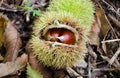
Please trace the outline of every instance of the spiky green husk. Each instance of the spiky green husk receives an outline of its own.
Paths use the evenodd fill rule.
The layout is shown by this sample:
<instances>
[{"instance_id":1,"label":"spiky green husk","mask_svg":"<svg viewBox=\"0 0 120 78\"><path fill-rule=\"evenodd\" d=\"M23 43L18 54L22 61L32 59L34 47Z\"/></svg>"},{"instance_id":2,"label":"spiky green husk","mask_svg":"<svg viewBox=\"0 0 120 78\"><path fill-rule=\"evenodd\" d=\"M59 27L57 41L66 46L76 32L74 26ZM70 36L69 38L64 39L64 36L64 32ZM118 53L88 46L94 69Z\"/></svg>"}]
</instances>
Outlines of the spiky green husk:
<instances>
[{"instance_id":1,"label":"spiky green husk","mask_svg":"<svg viewBox=\"0 0 120 78\"><path fill-rule=\"evenodd\" d=\"M91 29L91 26L93 22L94 18L93 14L94 12L94 8L93 3L89 0L52 0L52 1L49 7L48 7L46 12L34 22L35 25L33 29L33 33L32 38L30 41L31 46L35 55L37 56L39 61L44 64L44 65L53 67L58 69L66 67L66 66L71 67L73 66L84 57L87 51L86 52L86 48L87 34L88 36ZM78 33L78 41L76 41L75 45L72 45L72 48L70 44L63 45L65 44L56 45L55 42L47 41L44 38L43 32L46 28L54 25L54 21L56 20L59 21L60 24L66 24L66 25L71 27L77 31Z\"/></svg>"},{"instance_id":2,"label":"spiky green husk","mask_svg":"<svg viewBox=\"0 0 120 78\"><path fill-rule=\"evenodd\" d=\"M66 12L65 11L61 12L49 11L51 12L46 12L40 17L36 20L35 20L34 24L36 25L33 27L34 32L33 30L34 35L37 35L35 36L39 35L39 31L50 24L51 24L56 20L57 20L64 24L64 23L68 23L76 27L76 28L80 28L80 30L84 30L85 31L81 31L85 34L83 35L88 35L90 30L91 30L91 26L90 25L88 29L88 26L86 26L83 24L82 24L81 20L77 19L73 14Z\"/></svg>"},{"instance_id":3,"label":"spiky green husk","mask_svg":"<svg viewBox=\"0 0 120 78\"><path fill-rule=\"evenodd\" d=\"M34 33L34 34L31 40L30 39L31 46L33 49L34 54L37 56L40 62L47 66L51 66L58 69L61 68L63 68L67 66L71 67L80 60L84 57L87 51L86 50L86 38L83 37L87 37L89 31L90 30L85 27L87 26L83 26L80 22L80 20L79 20L72 15L72 14L65 12L59 12L61 13L53 12L46 12L46 13L42 15L43 16L39 18L35 21L35 25L33 33ZM70 26L74 28L79 34L80 39L78 40L76 45L72 47L62 45L58 45L57 47L57 45L53 47L52 46L54 43L55 42L49 43L49 41L45 41L44 39L40 38L40 34L41 35L43 34L39 32L44 30L44 28L46 28L51 24L55 24L53 23L56 19L57 20L62 24L66 24L66 23Z\"/></svg>"},{"instance_id":4,"label":"spiky green husk","mask_svg":"<svg viewBox=\"0 0 120 78\"><path fill-rule=\"evenodd\" d=\"M52 0L49 7L48 8L49 11L54 11L61 12L65 11L73 14L74 16L75 17L76 17L81 20L82 24L83 24L89 28L90 27L91 27L92 22L93 24L94 16L94 6L91 0Z\"/></svg>"},{"instance_id":5,"label":"spiky green husk","mask_svg":"<svg viewBox=\"0 0 120 78\"><path fill-rule=\"evenodd\" d=\"M45 65L46 66L50 66L58 69L63 68L69 66L67 67L71 67L85 56L86 50L85 43L81 43L81 48L79 45L79 48L73 48L65 46L57 46L53 47L49 46L53 44L46 44L48 43L44 41L39 39L39 37L36 37L34 36L31 41L33 50L35 55L38 57L39 61Z\"/></svg>"}]
</instances>

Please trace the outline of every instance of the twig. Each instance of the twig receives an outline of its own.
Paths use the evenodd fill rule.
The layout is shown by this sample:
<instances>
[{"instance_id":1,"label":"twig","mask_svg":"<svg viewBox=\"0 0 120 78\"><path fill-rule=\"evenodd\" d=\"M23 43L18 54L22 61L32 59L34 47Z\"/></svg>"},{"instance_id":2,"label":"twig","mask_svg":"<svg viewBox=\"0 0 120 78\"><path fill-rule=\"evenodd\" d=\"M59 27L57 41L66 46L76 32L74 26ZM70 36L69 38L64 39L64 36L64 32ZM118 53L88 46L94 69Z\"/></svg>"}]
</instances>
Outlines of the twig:
<instances>
[{"instance_id":1,"label":"twig","mask_svg":"<svg viewBox=\"0 0 120 78\"><path fill-rule=\"evenodd\" d=\"M1 7L0 6L0 11L4 11L11 12L20 12L24 10L11 9L8 9Z\"/></svg>"},{"instance_id":2,"label":"twig","mask_svg":"<svg viewBox=\"0 0 120 78\"><path fill-rule=\"evenodd\" d=\"M109 63L111 64L116 60L114 59L118 59L117 58L120 53L120 46L114 55L110 60Z\"/></svg>"},{"instance_id":3,"label":"twig","mask_svg":"<svg viewBox=\"0 0 120 78\"><path fill-rule=\"evenodd\" d=\"M108 5L109 8L110 6L111 11L115 12L119 17L120 15L109 3L108 4L105 0L101 0L107 5Z\"/></svg>"},{"instance_id":4,"label":"twig","mask_svg":"<svg viewBox=\"0 0 120 78\"><path fill-rule=\"evenodd\" d=\"M113 33L117 39L118 39L118 38L114 30L114 29L111 24L106 15L105 14L105 18L111 28L113 32Z\"/></svg>"},{"instance_id":5,"label":"twig","mask_svg":"<svg viewBox=\"0 0 120 78\"><path fill-rule=\"evenodd\" d=\"M92 70L95 72L100 71L114 71L120 69L120 68L96 68Z\"/></svg>"},{"instance_id":6,"label":"twig","mask_svg":"<svg viewBox=\"0 0 120 78\"><path fill-rule=\"evenodd\" d=\"M15 25L13 23L9 22L5 30L5 34L4 32L5 38L5 47L7 51L4 59L4 62L11 61L15 61L19 53L19 50L22 45L22 40L21 42L20 34L15 27ZM13 35L14 35L14 36L13 37Z\"/></svg>"},{"instance_id":7,"label":"twig","mask_svg":"<svg viewBox=\"0 0 120 78\"><path fill-rule=\"evenodd\" d=\"M21 10L19 9L10 7L8 4L4 3L1 4L5 7L1 7L0 5L0 11L4 11L11 12L23 12L25 10Z\"/></svg>"},{"instance_id":8,"label":"twig","mask_svg":"<svg viewBox=\"0 0 120 78\"><path fill-rule=\"evenodd\" d=\"M93 59L92 64L95 64L97 59L97 55L93 50L90 44L88 42L87 45L89 56L88 58L90 62L90 57L89 59L90 55ZM90 63L89 62L89 64L90 64Z\"/></svg>"},{"instance_id":9,"label":"twig","mask_svg":"<svg viewBox=\"0 0 120 78\"><path fill-rule=\"evenodd\" d=\"M120 41L120 39L114 39L112 40L107 40L100 42L102 43L113 42Z\"/></svg>"},{"instance_id":10,"label":"twig","mask_svg":"<svg viewBox=\"0 0 120 78\"><path fill-rule=\"evenodd\" d=\"M83 78L83 77L71 68L70 67L66 67L66 69L70 76L74 77L77 78L75 77L79 78Z\"/></svg>"},{"instance_id":11,"label":"twig","mask_svg":"<svg viewBox=\"0 0 120 78\"><path fill-rule=\"evenodd\" d=\"M116 18L109 14L108 17L119 27L120 27L120 23Z\"/></svg>"},{"instance_id":12,"label":"twig","mask_svg":"<svg viewBox=\"0 0 120 78\"><path fill-rule=\"evenodd\" d=\"M102 55L100 56L110 64L110 59L107 57ZM114 63L112 65L117 68L118 67L120 67L117 63ZM116 62L116 60L114 61ZM118 70L119 70L119 69L118 68Z\"/></svg>"}]
</instances>

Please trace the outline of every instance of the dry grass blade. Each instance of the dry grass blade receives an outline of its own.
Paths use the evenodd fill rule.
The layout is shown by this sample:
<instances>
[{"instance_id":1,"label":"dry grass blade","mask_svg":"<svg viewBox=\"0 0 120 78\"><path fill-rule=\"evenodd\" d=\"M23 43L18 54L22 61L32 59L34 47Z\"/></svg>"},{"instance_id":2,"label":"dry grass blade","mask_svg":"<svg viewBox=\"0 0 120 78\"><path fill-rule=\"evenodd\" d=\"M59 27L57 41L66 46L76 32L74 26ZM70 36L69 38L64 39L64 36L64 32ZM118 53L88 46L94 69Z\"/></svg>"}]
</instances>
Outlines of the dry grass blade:
<instances>
[{"instance_id":1,"label":"dry grass blade","mask_svg":"<svg viewBox=\"0 0 120 78\"><path fill-rule=\"evenodd\" d=\"M27 57L29 57L25 54L22 55L22 56L16 59L16 61L9 62L3 63L0 64L0 78L7 75L11 75L17 73L17 71L19 71L25 67L27 63Z\"/></svg>"},{"instance_id":2,"label":"dry grass blade","mask_svg":"<svg viewBox=\"0 0 120 78\"><path fill-rule=\"evenodd\" d=\"M4 61L5 62L9 61L13 61L17 58L18 54L18 52L20 48L22 45L21 38L20 40L20 35L17 30L13 25L11 22L9 22L7 27L6 27L5 31L4 35L5 33L5 47L7 51Z\"/></svg>"}]
</instances>

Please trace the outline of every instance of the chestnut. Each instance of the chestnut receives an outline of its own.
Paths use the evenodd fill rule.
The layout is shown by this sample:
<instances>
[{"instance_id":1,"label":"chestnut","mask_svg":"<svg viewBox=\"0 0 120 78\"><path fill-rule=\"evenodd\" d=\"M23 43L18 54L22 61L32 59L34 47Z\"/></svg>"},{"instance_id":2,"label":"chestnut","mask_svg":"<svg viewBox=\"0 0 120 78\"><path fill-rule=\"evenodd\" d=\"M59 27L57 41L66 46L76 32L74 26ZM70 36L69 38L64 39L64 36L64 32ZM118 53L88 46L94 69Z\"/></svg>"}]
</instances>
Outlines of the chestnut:
<instances>
[{"instance_id":1,"label":"chestnut","mask_svg":"<svg viewBox=\"0 0 120 78\"><path fill-rule=\"evenodd\" d=\"M64 43L67 44L73 44L74 45L76 40L74 34L69 30L61 28L55 28L48 30L48 31L46 36L47 40L51 41Z\"/></svg>"},{"instance_id":2,"label":"chestnut","mask_svg":"<svg viewBox=\"0 0 120 78\"><path fill-rule=\"evenodd\" d=\"M47 40L52 41L57 41L58 43L58 38L56 37L59 37L61 32L61 29L60 29L52 28L54 29L50 29L47 33L47 38L46 36Z\"/></svg>"},{"instance_id":3,"label":"chestnut","mask_svg":"<svg viewBox=\"0 0 120 78\"><path fill-rule=\"evenodd\" d=\"M68 44L73 44L74 45L76 41L75 36L72 32L68 30L64 30L61 35L61 36L57 38L63 43Z\"/></svg>"}]
</instances>

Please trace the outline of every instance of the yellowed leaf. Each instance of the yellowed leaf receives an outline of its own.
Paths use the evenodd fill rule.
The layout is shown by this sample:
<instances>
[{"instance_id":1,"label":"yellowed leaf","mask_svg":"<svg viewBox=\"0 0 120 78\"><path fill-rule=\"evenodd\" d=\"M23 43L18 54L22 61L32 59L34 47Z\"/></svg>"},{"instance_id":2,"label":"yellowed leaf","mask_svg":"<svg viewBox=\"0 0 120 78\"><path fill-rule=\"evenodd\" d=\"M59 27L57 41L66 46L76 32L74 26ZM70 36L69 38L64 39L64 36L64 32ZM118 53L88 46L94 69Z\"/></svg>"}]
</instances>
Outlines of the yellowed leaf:
<instances>
[{"instance_id":1,"label":"yellowed leaf","mask_svg":"<svg viewBox=\"0 0 120 78\"><path fill-rule=\"evenodd\" d=\"M8 18L2 14L0 14L0 49L1 47L2 46L4 42L4 38L3 34L5 30L5 26L6 27L8 22Z\"/></svg>"}]
</instances>

